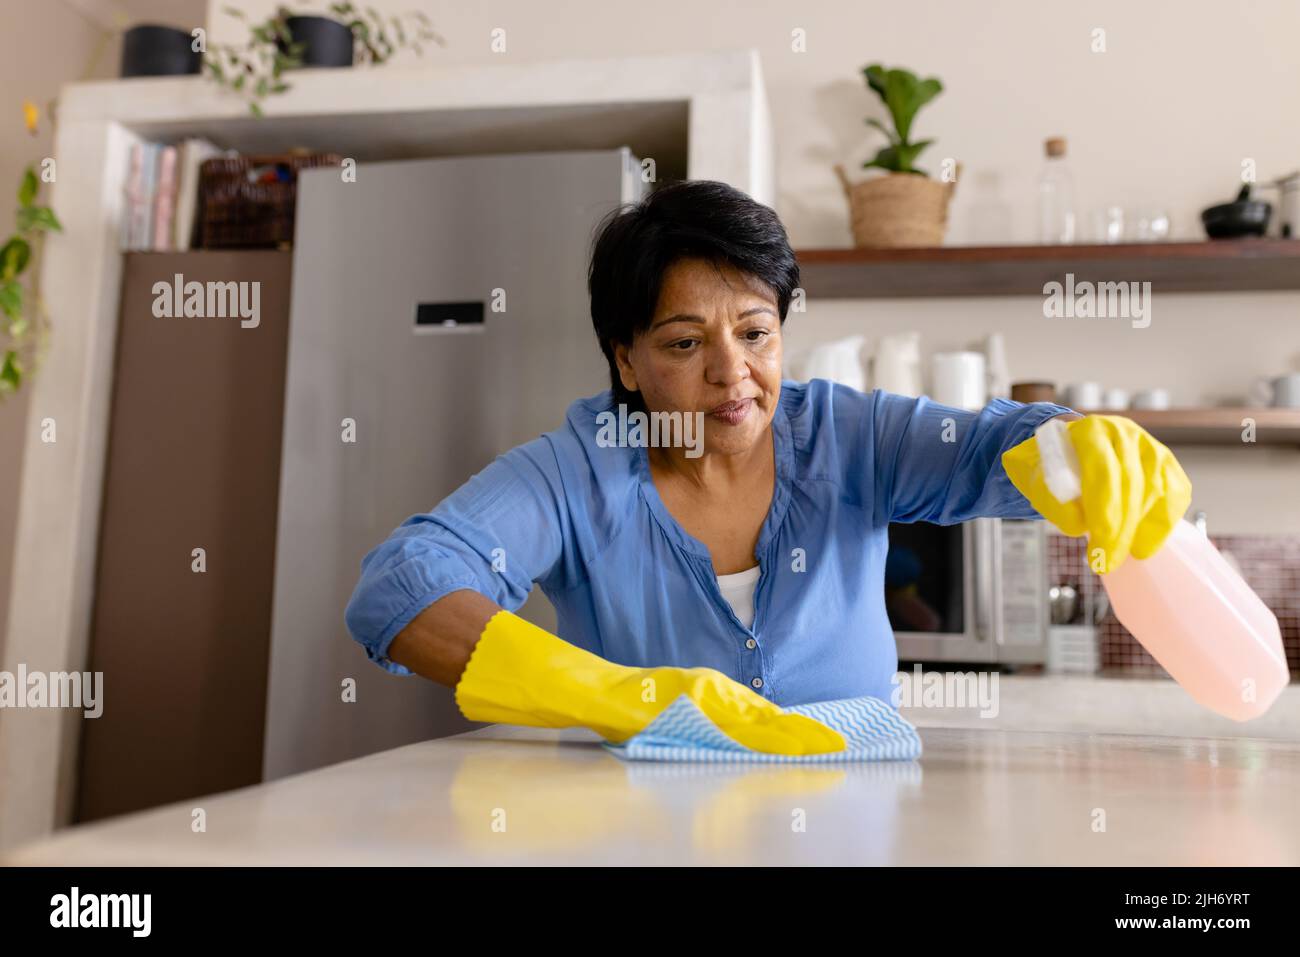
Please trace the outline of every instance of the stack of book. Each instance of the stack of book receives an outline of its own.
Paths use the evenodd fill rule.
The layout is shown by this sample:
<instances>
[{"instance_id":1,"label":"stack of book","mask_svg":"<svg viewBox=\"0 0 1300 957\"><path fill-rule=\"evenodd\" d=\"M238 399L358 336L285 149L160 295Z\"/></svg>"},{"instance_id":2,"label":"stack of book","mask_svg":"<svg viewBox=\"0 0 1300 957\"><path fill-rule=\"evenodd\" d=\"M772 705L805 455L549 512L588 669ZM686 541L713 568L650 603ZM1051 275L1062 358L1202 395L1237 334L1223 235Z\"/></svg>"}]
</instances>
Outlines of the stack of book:
<instances>
[{"instance_id":1,"label":"stack of book","mask_svg":"<svg viewBox=\"0 0 1300 957\"><path fill-rule=\"evenodd\" d=\"M132 145L122 221L122 250L127 251L182 251L192 248L198 208L199 167L204 160L224 153L207 139L189 138L175 146L141 141Z\"/></svg>"}]
</instances>

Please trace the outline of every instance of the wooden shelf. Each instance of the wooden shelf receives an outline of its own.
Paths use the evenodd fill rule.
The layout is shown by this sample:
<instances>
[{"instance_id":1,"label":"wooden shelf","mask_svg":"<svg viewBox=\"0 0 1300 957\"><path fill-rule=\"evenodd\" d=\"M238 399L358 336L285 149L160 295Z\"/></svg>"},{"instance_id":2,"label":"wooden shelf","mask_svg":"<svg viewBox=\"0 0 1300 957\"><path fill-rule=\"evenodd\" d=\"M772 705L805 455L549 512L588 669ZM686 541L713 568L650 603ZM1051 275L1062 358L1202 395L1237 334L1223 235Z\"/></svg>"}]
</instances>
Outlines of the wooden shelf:
<instances>
[{"instance_id":1,"label":"wooden shelf","mask_svg":"<svg viewBox=\"0 0 1300 957\"><path fill-rule=\"evenodd\" d=\"M1130 418L1165 444L1238 446L1251 444L1243 442L1244 420L1253 419L1256 430L1254 445L1300 446L1300 409L1278 408L1243 408L1215 407L1159 410L1078 410L1082 414L1120 415Z\"/></svg>"},{"instance_id":2,"label":"wooden shelf","mask_svg":"<svg viewBox=\"0 0 1300 957\"><path fill-rule=\"evenodd\" d=\"M810 249L797 252L803 289L813 298L863 298L989 296L1042 296L1045 283L1062 280L1068 271L1079 282L1149 281L1153 292L1232 292L1274 290L1300 290L1300 239L1251 238L1217 241L1051 246L1044 245L945 247L898 249Z\"/></svg>"}]
</instances>

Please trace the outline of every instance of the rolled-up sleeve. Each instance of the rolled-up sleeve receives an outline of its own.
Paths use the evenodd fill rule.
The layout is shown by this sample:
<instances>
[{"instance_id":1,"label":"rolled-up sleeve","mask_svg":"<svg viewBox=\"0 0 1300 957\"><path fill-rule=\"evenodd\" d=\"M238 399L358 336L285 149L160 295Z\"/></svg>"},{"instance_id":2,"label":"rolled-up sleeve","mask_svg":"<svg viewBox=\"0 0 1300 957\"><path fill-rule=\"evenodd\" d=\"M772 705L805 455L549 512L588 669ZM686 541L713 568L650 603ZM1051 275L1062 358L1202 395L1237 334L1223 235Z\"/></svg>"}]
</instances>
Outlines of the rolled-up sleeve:
<instances>
[{"instance_id":1,"label":"rolled-up sleeve","mask_svg":"<svg viewBox=\"0 0 1300 957\"><path fill-rule=\"evenodd\" d=\"M994 399L978 412L943 406L927 398L913 398L877 391L871 418L875 448L874 472L876 520L906 523L921 521L947 525L979 517L1035 518L1039 515L1009 479L1001 464L1001 454L1029 437L1044 420L1073 411L1053 403L1020 403L1002 398Z\"/></svg>"},{"instance_id":2,"label":"rolled-up sleeve","mask_svg":"<svg viewBox=\"0 0 1300 957\"><path fill-rule=\"evenodd\" d=\"M362 559L360 577L345 611L346 628L372 661L394 674L409 675L410 670L388 659L387 652L394 637L426 607L453 591L474 589L512 612L526 601L534 582L545 578L559 562L563 547L563 495L556 457L549 439L542 437L499 456L429 512L411 516Z\"/></svg>"}]
</instances>

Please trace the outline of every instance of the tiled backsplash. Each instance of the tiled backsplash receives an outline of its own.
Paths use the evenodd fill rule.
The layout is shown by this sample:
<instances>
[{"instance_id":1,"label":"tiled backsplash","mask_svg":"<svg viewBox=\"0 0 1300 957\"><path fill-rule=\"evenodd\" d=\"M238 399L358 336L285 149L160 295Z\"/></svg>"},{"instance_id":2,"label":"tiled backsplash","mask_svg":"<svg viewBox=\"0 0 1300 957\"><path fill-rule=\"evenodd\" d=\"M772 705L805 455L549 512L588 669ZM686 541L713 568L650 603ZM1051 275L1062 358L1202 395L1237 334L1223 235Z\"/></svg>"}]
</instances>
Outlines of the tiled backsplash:
<instances>
[{"instance_id":1,"label":"tiled backsplash","mask_svg":"<svg viewBox=\"0 0 1300 957\"><path fill-rule=\"evenodd\" d=\"M1227 535L1210 537L1220 551L1230 553L1236 558L1245 579L1278 618L1288 666L1293 675L1300 674L1300 538L1288 537ZM1070 584L1081 590L1083 608L1096 608L1094 602L1105 593L1099 579L1085 563L1085 538L1070 538L1049 530L1048 539L1049 584ZM1166 675L1164 671L1113 615L1108 609L1098 622L1101 669L1143 675Z\"/></svg>"}]
</instances>

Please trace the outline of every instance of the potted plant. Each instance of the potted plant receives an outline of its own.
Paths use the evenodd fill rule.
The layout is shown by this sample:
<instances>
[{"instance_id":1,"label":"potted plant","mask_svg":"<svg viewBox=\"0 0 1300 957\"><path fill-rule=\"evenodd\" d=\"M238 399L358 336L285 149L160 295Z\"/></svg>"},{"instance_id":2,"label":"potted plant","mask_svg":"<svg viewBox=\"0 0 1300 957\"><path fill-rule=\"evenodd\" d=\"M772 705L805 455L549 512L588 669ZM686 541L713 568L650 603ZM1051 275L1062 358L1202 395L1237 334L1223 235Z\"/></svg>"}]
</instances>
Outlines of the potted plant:
<instances>
[{"instance_id":1,"label":"potted plant","mask_svg":"<svg viewBox=\"0 0 1300 957\"><path fill-rule=\"evenodd\" d=\"M170 26L151 24L141 24L128 29L123 33L119 74L121 78L196 74L200 72L201 53L194 49L193 38L190 33Z\"/></svg>"},{"instance_id":2,"label":"potted plant","mask_svg":"<svg viewBox=\"0 0 1300 957\"><path fill-rule=\"evenodd\" d=\"M427 16L421 10L385 18L370 6L363 12L350 2L335 2L328 5L328 15L294 13L282 6L268 19L250 24L247 44L210 44L204 58L204 70L210 79L247 99L251 113L261 117L264 97L290 89L282 74L299 67L330 67L353 66L354 60L379 66L401 49L410 49L419 57L423 52L423 43L430 41L444 46L444 40L432 30ZM245 17L237 8L225 7L225 12L241 20Z\"/></svg>"},{"instance_id":3,"label":"potted plant","mask_svg":"<svg viewBox=\"0 0 1300 957\"><path fill-rule=\"evenodd\" d=\"M867 84L883 101L893 125L889 127L871 117L865 122L887 136L888 144L862 166L882 170L884 174L851 184L841 164L834 166L850 204L853 238L858 247L908 247L941 245L946 231L948 207L956 177L950 182L935 181L915 165L918 156L933 140L912 140L912 129L918 111L944 89L938 78L921 79L908 70L874 64L862 70Z\"/></svg>"},{"instance_id":4,"label":"potted plant","mask_svg":"<svg viewBox=\"0 0 1300 957\"><path fill-rule=\"evenodd\" d=\"M357 38L348 23L325 16L311 15L289 15L282 7L276 18L277 27L281 23L288 36L277 36L277 48L286 54L292 49L297 51L298 66L332 68L349 67L354 64ZM345 4L336 4L335 7L344 8ZM365 22L358 19L358 23L364 26Z\"/></svg>"}]
</instances>

